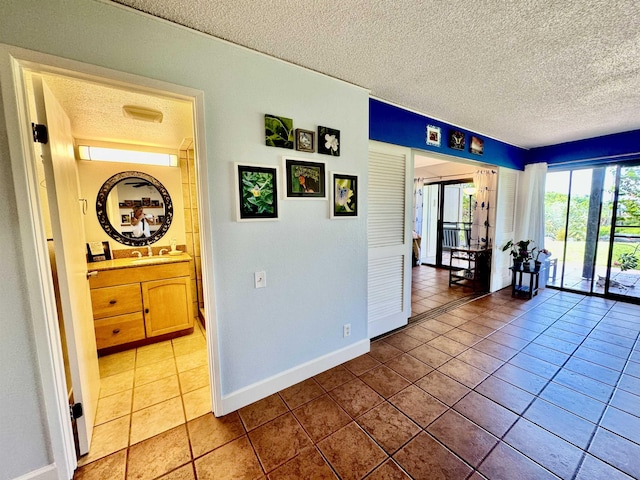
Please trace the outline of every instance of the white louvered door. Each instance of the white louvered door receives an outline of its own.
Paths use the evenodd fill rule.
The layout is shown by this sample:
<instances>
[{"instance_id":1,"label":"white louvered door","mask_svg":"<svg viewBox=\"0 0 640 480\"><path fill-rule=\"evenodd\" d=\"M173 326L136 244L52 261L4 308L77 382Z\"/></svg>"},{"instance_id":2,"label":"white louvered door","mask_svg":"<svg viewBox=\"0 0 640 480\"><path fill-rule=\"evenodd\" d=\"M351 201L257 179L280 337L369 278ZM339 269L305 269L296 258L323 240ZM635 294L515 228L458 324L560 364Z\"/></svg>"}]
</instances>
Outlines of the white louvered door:
<instances>
[{"instance_id":1,"label":"white louvered door","mask_svg":"<svg viewBox=\"0 0 640 480\"><path fill-rule=\"evenodd\" d=\"M496 224L495 239L495 246L492 261L490 291L496 291L505 287L511 284L511 273L508 269L510 265L511 260L508 252L502 252L502 246L508 241L514 238L515 222L515 214L516 194L518 182L519 171L505 168L499 168L497 190L496 213L495 226Z\"/></svg>"},{"instance_id":2,"label":"white louvered door","mask_svg":"<svg viewBox=\"0 0 640 480\"><path fill-rule=\"evenodd\" d=\"M410 315L411 235L412 206L411 178L412 174L411 153L409 149L379 143L371 141L369 153L368 196L368 330L370 339L406 324Z\"/></svg>"}]
</instances>

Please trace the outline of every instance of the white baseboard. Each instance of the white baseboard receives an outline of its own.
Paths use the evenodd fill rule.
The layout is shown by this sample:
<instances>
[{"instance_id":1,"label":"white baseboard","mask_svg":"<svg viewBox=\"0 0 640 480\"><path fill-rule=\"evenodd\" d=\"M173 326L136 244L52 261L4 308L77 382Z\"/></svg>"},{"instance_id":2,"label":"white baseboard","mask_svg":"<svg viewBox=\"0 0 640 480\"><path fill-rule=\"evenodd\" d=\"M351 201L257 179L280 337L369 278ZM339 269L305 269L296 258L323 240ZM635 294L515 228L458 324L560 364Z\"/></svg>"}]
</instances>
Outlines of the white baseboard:
<instances>
[{"instance_id":1,"label":"white baseboard","mask_svg":"<svg viewBox=\"0 0 640 480\"><path fill-rule=\"evenodd\" d=\"M56 464L51 464L36 470L30 472L14 479L15 480L59 480L59 475L58 470Z\"/></svg>"},{"instance_id":2,"label":"white baseboard","mask_svg":"<svg viewBox=\"0 0 640 480\"><path fill-rule=\"evenodd\" d=\"M370 341L366 339L305 363L286 371L236 391L222 398L222 412L216 412L218 416L225 415L300 382L368 352L370 348Z\"/></svg>"}]
</instances>

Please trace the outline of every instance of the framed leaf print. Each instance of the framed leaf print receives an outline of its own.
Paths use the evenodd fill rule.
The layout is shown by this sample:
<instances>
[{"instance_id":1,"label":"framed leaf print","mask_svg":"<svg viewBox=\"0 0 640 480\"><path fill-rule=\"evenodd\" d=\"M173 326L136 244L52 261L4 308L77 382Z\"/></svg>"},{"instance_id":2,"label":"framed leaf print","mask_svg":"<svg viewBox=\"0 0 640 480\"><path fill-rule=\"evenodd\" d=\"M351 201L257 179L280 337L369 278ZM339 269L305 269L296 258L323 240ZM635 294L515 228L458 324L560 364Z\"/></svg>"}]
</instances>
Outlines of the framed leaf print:
<instances>
[{"instance_id":1,"label":"framed leaf print","mask_svg":"<svg viewBox=\"0 0 640 480\"><path fill-rule=\"evenodd\" d=\"M253 165L246 165L236 163L235 166L237 201L236 199L237 211L237 221L262 220L274 220L278 218L278 206L277 185L278 167L269 167Z\"/></svg>"}]
</instances>

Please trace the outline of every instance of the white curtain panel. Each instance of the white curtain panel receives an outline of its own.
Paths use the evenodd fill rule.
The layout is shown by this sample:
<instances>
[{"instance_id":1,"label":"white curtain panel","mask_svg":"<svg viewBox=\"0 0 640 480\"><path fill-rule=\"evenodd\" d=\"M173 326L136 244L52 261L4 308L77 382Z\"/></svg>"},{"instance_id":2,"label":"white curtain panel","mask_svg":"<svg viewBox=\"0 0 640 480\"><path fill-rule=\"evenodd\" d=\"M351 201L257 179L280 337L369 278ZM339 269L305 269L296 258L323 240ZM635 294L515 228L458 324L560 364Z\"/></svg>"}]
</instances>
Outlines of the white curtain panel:
<instances>
[{"instance_id":1,"label":"white curtain panel","mask_svg":"<svg viewBox=\"0 0 640 480\"><path fill-rule=\"evenodd\" d=\"M424 180L423 176L418 178L414 178L414 184L413 191L414 195L413 226L413 231L420 235L422 231L423 213L423 194Z\"/></svg>"},{"instance_id":2,"label":"white curtain panel","mask_svg":"<svg viewBox=\"0 0 640 480\"><path fill-rule=\"evenodd\" d=\"M476 171L473 175L474 185L477 190L475 199L475 203L472 207L472 218L471 241L472 246L485 247L492 246L494 225L491 225L491 219L496 215L492 211L495 207L497 179L497 170L485 169Z\"/></svg>"},{"instance_id":3,"label":"white curtain panel","mask_svg":"<svg viewBox=\"0 0 640 480\"><path fill-rule=\"evenodd\" d=\"M545 190L547 167L547 163L542 163L530 164L525 166L525 170L520 175L517 199L515 225L515 236L514 241L525 240L533 240L538 249L544 248L545 217L544 208Z\"/></svg>"}]
</instances>

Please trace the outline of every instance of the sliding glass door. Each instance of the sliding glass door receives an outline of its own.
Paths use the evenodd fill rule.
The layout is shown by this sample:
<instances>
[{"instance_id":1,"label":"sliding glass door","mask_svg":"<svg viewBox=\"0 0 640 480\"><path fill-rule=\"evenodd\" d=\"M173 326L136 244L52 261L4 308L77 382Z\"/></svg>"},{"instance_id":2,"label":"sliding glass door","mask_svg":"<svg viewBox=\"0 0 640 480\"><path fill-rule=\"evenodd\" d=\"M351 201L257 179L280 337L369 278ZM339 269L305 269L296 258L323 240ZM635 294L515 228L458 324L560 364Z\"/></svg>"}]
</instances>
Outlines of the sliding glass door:
<instances>
[{"instance_id":1,"label":"sliding glass door","mask_svg":"<svg viewBox=\"0 0 640 480\"><path fill-rule=\"evenodd\" d=\"M422 238L423 252L422 263L438 267L449 267L450 261L449 253L452 247L468 246L471 227L471 203L474 197L464 192L466 188L472 186L471 180L458 181L440 182L424 186L423 220L423 229Z\"/></svg>"},{"instance_id":2,"label":"sliding glass door","mask_svg":"<svg viewBox=\"0 0 640 480\"><path fill-rule=\"evenodd\" d=\"M615 165L567 171L552 171L547 174L545 205L545 248L552 252L548 267L548 285L579 292L600 294L610 297L629 297L640 298L640 285L634 286L640 276L638 260L640 237L640 167Z\"/></svg>"}]
</instances>

